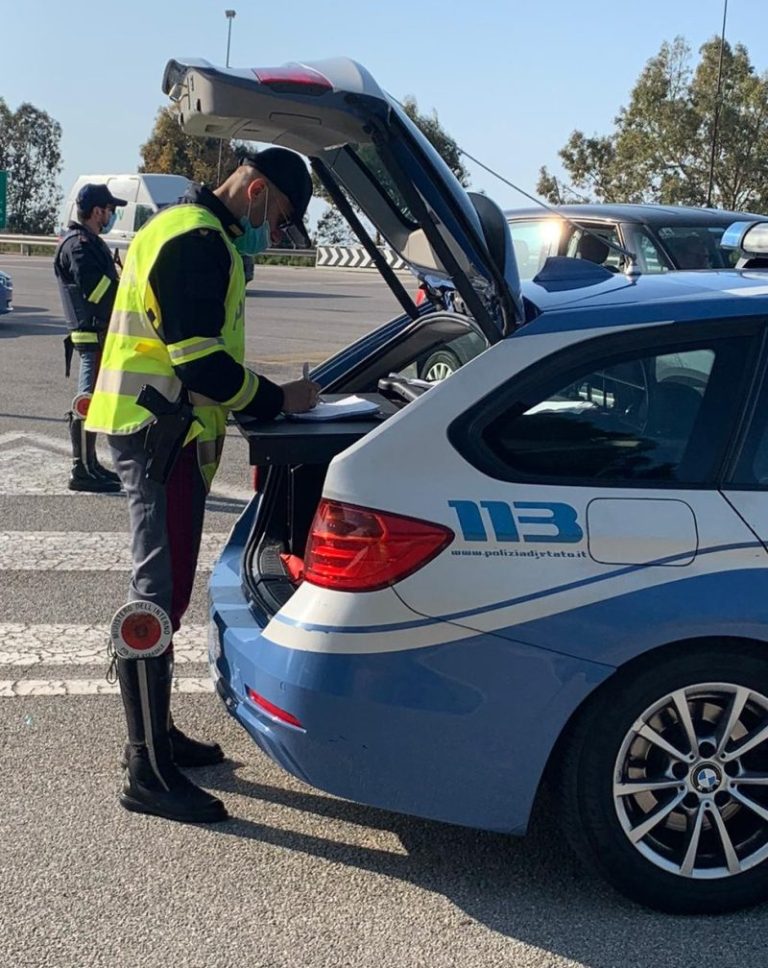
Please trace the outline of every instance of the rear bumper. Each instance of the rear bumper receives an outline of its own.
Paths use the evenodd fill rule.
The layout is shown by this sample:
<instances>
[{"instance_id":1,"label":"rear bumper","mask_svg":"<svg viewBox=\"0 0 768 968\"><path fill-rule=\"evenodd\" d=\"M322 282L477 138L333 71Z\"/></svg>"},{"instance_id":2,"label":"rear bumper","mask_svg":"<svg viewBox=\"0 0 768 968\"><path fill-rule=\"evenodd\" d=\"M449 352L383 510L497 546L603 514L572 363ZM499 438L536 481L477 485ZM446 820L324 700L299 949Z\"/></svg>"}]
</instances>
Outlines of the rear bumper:
<instances>
[{"instance_id":1,"label":"rear bumper","mask_svg":"<svg viewBox=\"0 0 768 968\"><path fill-rule=\"evenodd\" d=\"M328 654L283 647L273 642L248 607L240 586L241 547L231 542L213 572L210 589L209 660L217 691L226 708L270 758L299 779L330 793L381 808L469 826L523 834L545 764L563 726L585 696L611 672L609 668L492 636L474 636L449 644L396 652L360 654ZM252 702L248 688L297 718L303 728L286 724Z\"/></svg>"}]
</instances>

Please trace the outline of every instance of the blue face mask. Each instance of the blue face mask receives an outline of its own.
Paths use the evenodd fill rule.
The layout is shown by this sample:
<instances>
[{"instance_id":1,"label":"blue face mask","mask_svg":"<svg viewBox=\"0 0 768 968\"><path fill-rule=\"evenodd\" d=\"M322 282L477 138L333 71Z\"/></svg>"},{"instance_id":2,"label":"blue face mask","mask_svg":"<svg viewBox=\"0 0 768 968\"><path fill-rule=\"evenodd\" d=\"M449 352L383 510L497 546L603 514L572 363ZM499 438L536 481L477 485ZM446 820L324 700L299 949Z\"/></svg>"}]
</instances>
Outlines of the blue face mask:
<instances>
[{"instance_id":1,"label":"blue face mask","mask_svg":"<svg viewBox=\"0 0 768 968\"><path fill-rule=\"evenodd\" d=\"M100 230L101 234L105 234L109 232L115 224L116 218L116 212L112 211L106 224L102 226Z\"/></svg>"},{"instance_id":2,"label":"blue face mask","mask_svg":"<svg viewBox=\"0 0 768 968\"><path fill-rule=\"evenodd\" d=\"M244 234L233 241L236 250L243 255L255 256L269 248L270 242L270 235L269 224L265 221L260 227L253 227L248 218L244 216L239 222Z\"/></svg>"},{"instance_id":3,"label":"blue face mask","mask_svg":"<svg viewBox=\"0 0 768 968\"><path fill-rule=\"evenodd\" d=\"M234 240L233 244L236 250L243 255L255 256L269 248L271 241L270 226L266 215L267 211L268 194L265 200L265 215L262 224L256 228L251 224L250 217L251 202L249 205L248 214L240 219L239 223L243 231L243 235Z\"/></svg>"}]
</instances>

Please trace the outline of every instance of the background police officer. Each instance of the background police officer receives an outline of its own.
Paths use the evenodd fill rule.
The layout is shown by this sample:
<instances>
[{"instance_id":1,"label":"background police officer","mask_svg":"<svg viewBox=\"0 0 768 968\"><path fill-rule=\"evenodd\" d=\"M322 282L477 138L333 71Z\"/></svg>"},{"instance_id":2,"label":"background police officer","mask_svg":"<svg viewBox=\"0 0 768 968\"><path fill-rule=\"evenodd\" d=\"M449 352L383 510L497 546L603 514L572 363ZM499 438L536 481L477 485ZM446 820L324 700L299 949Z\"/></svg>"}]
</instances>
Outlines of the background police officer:
<instances>
[{"instance_id":1,"label":"background police officer","mask_svg":"<svg viewBox=\"0 0 768 968\"><path fill-rule=\"evenodd\" d=\"M116 207L126 205L126 201L113 197L105 184L85 184L77 195L77 221L70 224L57 249L54 260L54 268L70 333L65 340L66 372L68 376L73 347L78 352L80 364L77 396L68 415L73 458L68 488L75 491L112 492L120 490L119 476L101 466L96 455L96 434L84 430L84 417L87 412L88 396L94 391L104 337L113 306L118 283L117 271L110 251L99 235L110 230L116 218Z\"/></svg>"},{"instance_id":2,"label":"background police officer","mask_svg":"<svg viewBox=\"0 0 768 968\"><path fill-rule=\"evenodd\" d=\"M126 492L131 525L133 566L128 602L111 623L119 683L127 722L126 771L120 801L125 809L191 822L214 822L228 817L222 801L194 784L177 768L213 764L224 758L220 746L187 737L169 717L173 663L172 641L191 598L203 525L206 496L219 463L230 410L270 420L281 412L300 412L314 407L320 387L306 378L279 386L245 367L244 301L245 289L242 255L254 256L290 233L309 244L302 221L312 194L312 182L302 157L284 149L272 148L248 157L216 191L193 185L181 204L162 210L136 234L126 258L105 343L102 363L87 420L89 430L107 433L114 463ZM177 435L180 450L166 478L155 479L153 450L162 422L136 400L146 394L145 387L196 418Z\"/></svg>"}]
</instances>

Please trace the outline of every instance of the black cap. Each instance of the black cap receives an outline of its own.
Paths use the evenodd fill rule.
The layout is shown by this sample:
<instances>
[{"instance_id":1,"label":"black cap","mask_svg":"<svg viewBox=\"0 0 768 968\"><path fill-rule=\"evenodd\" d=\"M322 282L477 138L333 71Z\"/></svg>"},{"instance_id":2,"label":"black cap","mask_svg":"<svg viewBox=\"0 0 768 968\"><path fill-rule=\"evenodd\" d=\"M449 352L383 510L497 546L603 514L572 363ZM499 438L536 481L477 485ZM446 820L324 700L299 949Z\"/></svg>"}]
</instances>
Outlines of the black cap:
<instances>
[{"instance_id":1,"label":"black cap","mask_svg":"<svg viewBox=\"0 0 768 968\"><path fill-rule=\"evenodd\" d=\"M284 148L272 147L262 151L243 154L240 163L254 167L279 189L289 199L293 212L288 221L298 232L298 239L288 230L287 235L295 244L300 241L302 246L308 248L312 245L303 221L312 193L312 181L305 163L301 156Z\"/></svg>"},{"instance_id":2,"label":"black cap","mask_svg":"<svg viewBox=\"0 0 768 968\"><path fill-rule=\"evenodd\" d=\"M76 201L78 210L88 213L95 207L105 208L109 206L119 207L127 204L126 200L120 199L113 196L105 184L98 184L88 183L83 186L78 193Z\"/></svg>"}]
</instances>

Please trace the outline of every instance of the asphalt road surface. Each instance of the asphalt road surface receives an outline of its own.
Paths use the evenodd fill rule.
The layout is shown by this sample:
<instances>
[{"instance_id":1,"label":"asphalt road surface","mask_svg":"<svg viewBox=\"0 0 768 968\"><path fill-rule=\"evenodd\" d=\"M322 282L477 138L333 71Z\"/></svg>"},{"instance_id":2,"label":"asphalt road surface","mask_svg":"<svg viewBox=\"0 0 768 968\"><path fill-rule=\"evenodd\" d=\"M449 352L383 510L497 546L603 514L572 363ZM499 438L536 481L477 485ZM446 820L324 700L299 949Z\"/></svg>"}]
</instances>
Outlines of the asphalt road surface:
<instances>
[{"instance_id":1,"label":"asphalt road surface","mask_svg":"<svg viewBox=\"0 0 768 968\"><path fill-rule=\"evenodd\" d=\"M205 585L208 569L248 495L245 445L233 429L209 506L199 581L184 634L178 639L175 717L191 733L219 739L231 759L195 777L224 798L233 820L211 828L192 827L125 813L116 803L123 724L119 698L105 680L105 624L123 602L127 578L127 522L123 497L67 493L67 433L63 417L75 389L63 376L61 341L64 329L49 260L0 255L0 266L14 277L16 311L0 319L0 895L0 967L5 968L119 968L131 966L289 968L422 966L588 968L722 968L765 964L766 910L718 918L672 918L644 911L619 897L573 860L545 815L524 841L389 814L336 799L294 780L268 761L221 709L210 689L205 666ZM258 268L248 299L248 359L264 373L284 381L396 313L396 303L376 276L361 272Z\"/></svg>"}]
</instances>

